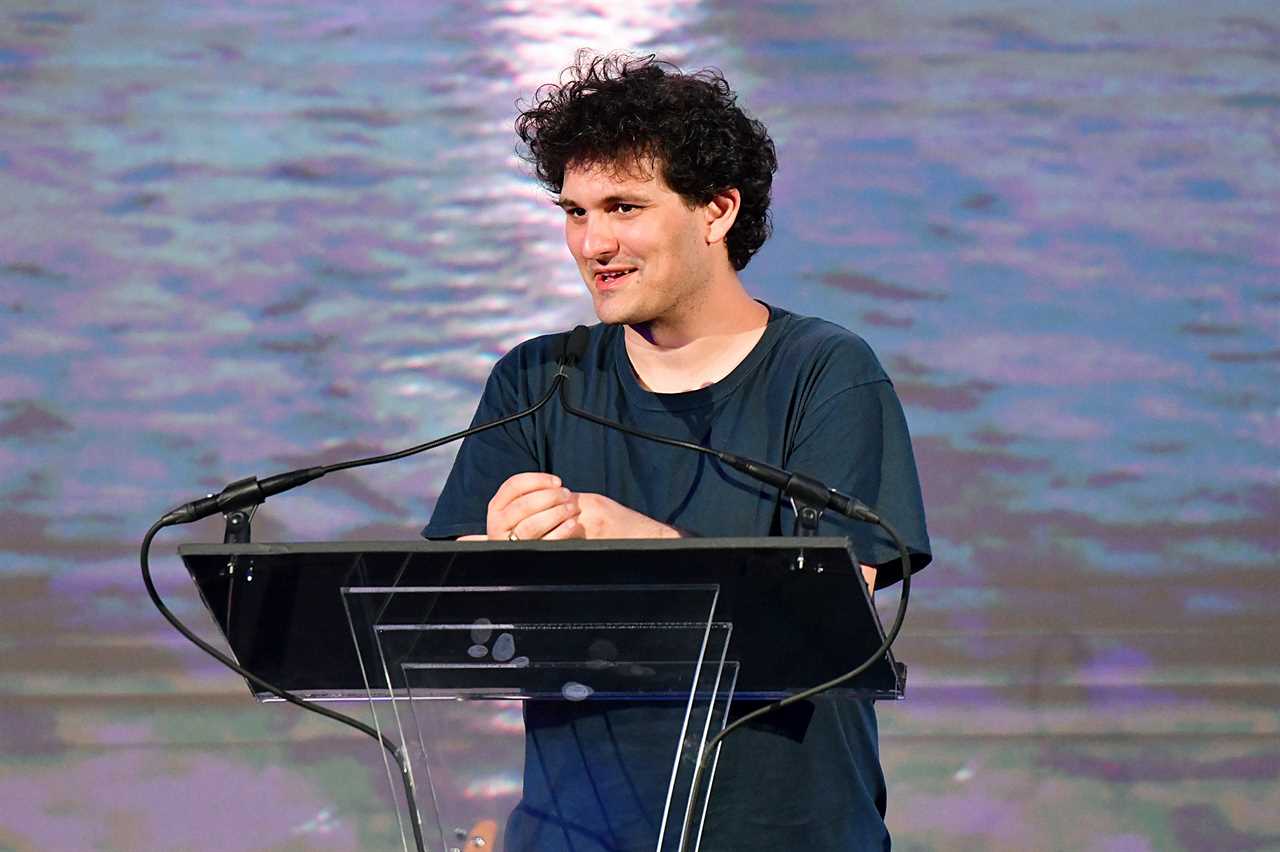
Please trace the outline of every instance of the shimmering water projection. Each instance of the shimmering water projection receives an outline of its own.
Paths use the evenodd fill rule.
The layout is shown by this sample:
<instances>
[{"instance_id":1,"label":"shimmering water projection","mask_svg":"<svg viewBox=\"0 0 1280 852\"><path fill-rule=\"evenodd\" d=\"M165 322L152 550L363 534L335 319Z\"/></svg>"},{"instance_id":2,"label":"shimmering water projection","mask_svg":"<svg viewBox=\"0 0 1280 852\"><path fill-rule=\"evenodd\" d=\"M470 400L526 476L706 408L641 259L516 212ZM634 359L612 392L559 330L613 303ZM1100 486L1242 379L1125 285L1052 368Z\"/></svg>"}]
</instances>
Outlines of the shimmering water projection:
<instances>
[{"instance_id":1,"label":"shimmering water projection","mask_svg":"<svg viewBox=\"0 0 1280 852\"><path fill-rule=\"evenodd\" d=\"M849 4L606 3L66 3L8 3L0 14L0 636L4 643L0 847L22 849L384 849L396 833L380 758L366 741L289 709L253 705L241 683L180 641L151 609L136 577L136 541L161 511L234 479L411 444L464 424L492 362L520 339L592 319L550 205L513 155L513 103L558 74L579 46L653 51L687 66L719 65L779 142L774 236L744 275L759 299L841 322L869 339L895 378L914 431L937 558L920 579L898 655L912 664L907 701L880 710L892 832L902 849L1256 849L1280 847L1280 684L1275 671L1280 329L1277 240L1280 17L1269 3L1065 4L1030 11L974 1L849 8ZM452 455L445 451L407 463L336 476L266 505L255 520L256 540L412 539L429 514ZM180 614L209 627L172 553L178 541L217 539L214 523L163 536L157 550L157 580ZM510 779L476 777L476 796L510 796Z\"/></svg>"}]
</instances>

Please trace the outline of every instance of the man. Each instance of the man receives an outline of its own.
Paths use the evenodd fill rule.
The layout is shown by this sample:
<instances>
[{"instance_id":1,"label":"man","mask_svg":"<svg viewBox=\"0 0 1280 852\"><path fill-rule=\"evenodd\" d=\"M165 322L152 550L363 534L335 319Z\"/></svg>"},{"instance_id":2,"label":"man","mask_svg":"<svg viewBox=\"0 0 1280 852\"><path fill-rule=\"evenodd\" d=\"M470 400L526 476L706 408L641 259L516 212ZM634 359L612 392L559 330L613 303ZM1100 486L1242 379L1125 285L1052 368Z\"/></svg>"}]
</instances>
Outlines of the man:
<instances>
[{"instance_id":1,"label":"man","mask_svg":"<svg viewBox=\"0 0 1280 852\"><path fill-rule=\"evenodd\" d=\"M878 361L863 341L840 327L752 300L737 275L768 236L768 207L776 153L763 125L745 115L719 72L685 75L651 58L580 56L560 85L543 86L516 123L537 176L564 212L566 241L600 317L570 391L579 407L643 430L705 444L816 477L874 507L903 533L917 570L931 558L915 468L902 409ZM464 442L424 535L499 540L781 535L792 530L792 508L775 491L693 452L648 443L573 417L553 403L532 416ZM823 696L739 730L725 740L703 840L706 850L794 849L837 850L889 848L874 712L870 702ZM508 826L507 849L652 849L670 758L652 747L671 731L672 711L652 705L602 707L528 707L524 796ZM491 374L475 418L478 423L525 408L547 391L556 369L558 337L529 340L503 358ZM820 532L851 537L868 583L878 588L900 579L897 551L876 528L827 515Z\"/></svg>"}]
</instances>

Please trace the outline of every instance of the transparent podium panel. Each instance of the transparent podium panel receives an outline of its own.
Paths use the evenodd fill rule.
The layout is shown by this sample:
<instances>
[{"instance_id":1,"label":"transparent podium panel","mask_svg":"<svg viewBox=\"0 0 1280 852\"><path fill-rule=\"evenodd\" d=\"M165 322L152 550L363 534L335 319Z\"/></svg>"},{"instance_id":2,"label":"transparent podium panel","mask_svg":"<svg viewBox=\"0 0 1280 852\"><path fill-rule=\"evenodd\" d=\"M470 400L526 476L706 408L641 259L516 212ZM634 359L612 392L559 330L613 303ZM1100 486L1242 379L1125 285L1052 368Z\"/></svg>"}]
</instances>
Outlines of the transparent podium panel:
<instances>
[{"instance_id":1,"label":"transparent podium panel","mask_svg":"<svg viewBox=\"0 0 1280 852\"><path fill-rule=\"evenodd\" d=\"M669 852L697 849L705 805L714 779L714 754L696 797L691 790L692 776L708 739L724 727L737 676L737 665L726 660L731 625L713 620L719 589L717 585L588 585L343 587L342 594L378 732L395 742L412 778L409 796L398 768L386 755L389 784L396 799L405 849L415 849L414 822L419 820L424 849L523 852L599 848Z\"/></svg>"}]
</instances>

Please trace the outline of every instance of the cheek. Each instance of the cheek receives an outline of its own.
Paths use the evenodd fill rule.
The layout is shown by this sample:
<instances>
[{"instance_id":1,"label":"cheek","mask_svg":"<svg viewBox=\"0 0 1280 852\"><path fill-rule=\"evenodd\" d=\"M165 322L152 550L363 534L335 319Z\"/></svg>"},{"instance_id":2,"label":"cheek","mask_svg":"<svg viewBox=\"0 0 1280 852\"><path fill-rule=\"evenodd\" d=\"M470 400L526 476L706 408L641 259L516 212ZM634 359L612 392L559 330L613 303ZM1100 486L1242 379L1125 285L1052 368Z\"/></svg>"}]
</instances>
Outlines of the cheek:
<instances>
[{"instance_id":1,"label":"cheek","mask_svg":"<svg viewBox=\"0 0 1280 852\"><path fill-rule=\"evenodd\" d=\"M667 251L660 234L655 233L653 229L641 227L633 227L618 234L619 248L628 258L639 258L644 260L647 266L661 262Z\"/></svg>"}]
</instances>

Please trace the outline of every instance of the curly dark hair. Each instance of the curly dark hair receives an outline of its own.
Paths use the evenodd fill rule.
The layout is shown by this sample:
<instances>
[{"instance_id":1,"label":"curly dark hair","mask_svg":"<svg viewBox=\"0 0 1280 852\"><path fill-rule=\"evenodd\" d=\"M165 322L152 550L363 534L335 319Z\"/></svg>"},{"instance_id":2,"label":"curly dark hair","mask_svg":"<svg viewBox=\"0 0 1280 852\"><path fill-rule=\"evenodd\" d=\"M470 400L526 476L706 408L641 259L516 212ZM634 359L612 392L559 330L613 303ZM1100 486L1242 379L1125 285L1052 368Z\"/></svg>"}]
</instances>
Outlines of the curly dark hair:
<instances>
[{"instance_id":1,"label":"curly dark hair","mask_svg":"<svg viewBox=\"0 0 1280 852\"><path fill-rule=\"evenodd\" d=\"M514 126L525 148L519 154L533 166L536 178L553 193L562 190L566 166L603 166L626 169L634 165L658 166L667 185L691 206L703 205L728 188L738 188L741 198L739 213L725 240L733 269L741 271L770 234L769 206L772 177L777 167L776 151L764 125L743 112L721 71L710 68L689 75L653 56L639 57L622 54L599 55L579 50L575 64L565 70L559 83L539 86L530 105L517 104L521 111Z\"/></svg>"}]
</instances>

